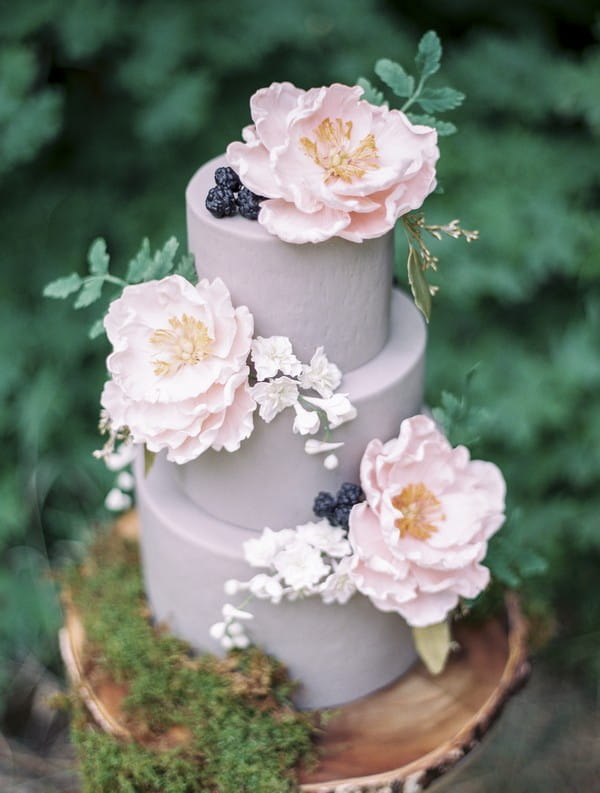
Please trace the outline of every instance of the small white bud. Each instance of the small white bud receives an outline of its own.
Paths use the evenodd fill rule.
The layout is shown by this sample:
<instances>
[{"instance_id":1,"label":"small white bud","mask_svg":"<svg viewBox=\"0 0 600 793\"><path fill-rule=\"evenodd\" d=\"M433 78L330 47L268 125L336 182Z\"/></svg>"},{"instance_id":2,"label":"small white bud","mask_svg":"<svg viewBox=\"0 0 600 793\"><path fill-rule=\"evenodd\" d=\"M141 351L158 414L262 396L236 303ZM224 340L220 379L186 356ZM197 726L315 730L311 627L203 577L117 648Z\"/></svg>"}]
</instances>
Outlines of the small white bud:
<instances>
[{"instance_id":1,"label":"small white bud","mask_svg":"<svg viewBox=\"0 0 600 793\"><path fill-rule=\"evenodd\" d=\"M323 464L326 469L331 471L336 469L338 467L339 463L338 457L334 454L330 454L324 459Z\"/></svg>"},{"instance_id":2,"label":"small white bud","mask_svg":"<svg viewBox=\"0 0 600 793\"><path fill-rule=\"evenodd\" d=\"M228 635L232 637L238 636L244 633L244 628L242 624L236 621L232 621L228 626L227 631Z\"/></svg>"},{"instance_id":3,"label":"small white bud","mask_svg":"<svg viewBox=\"0 0 600 793\"><path fill-rule=\"evenodd\" d=\"M225 620L230 620L234 619L241 620L251 620L255 617L249 612L237 608L232 604L228 603L223 606L222 610L222 614Z\"/></svg>"},{"instance_id":4,"label":"small white bud","mask_svg":"<svg viewBox=\"0 0 600 793\"><path fill-rule=\"evenodd\" d=\"M237 594L240 590L240 582L234 579L230 579L225 582L224 586L224 590L227 595L232 596Z\"/></svg>"},{"instance_id":5,"label":"small white bud","mask_svg":"<svg viewBox=\"0 0 600 793\"><path fill-rule=\"evenodd\" d=\"M244 634L240 634L235 637L233 643L236 648L243 649L247 648L250 644L250 638Z\"/></svg>"},{"instance_id":6,"label":"small white bud","mask_svg":"<svg viewBox=\"0 0 600 793\"><path fill-rule=\"evenodd\" d=\"M315 439L310 439L305 442L305 453L311 455L332 451L343 446L343 442L326 442Z\"/></svg>"},{"instance_id":7,"label":"small white bud","mask_svg":"<svg viewBox=\"0 0 600 793\"><path fill-rule=\"evenodd\" d=\"M133 475L127 471L122 471L117 478L117 485L121 490L128 491L133 489L135 482Z\"/></svg>"},{"instance_id":8,"label":"small white bud","mask_svg":"<svg viewBox=\"0 0 600 793\"><path fill-rule=\"evenodd\" d=\"M228 636L226 635L222 637L221 642L220 641L221 645L224 649L230 649L234 647L234 641Z\"/></svg>"},{"instance_id":9,"label":"small white bud","mask_svg":"<svg viewBox=\"0 0 600 793\"><path fill-rule=\"evenodd\" d=\"M221 640L224 635L226 630L226 626L224 622L217 622L210 627L209 632L210 636L216 640Z\"/></svg>"},{"instance_id":10,"label":"small white bud","mask_svg":"<svg viewBox=\"0 0 600 793\"><path fill-rule=\"evenodd\" d=\"M116 512L125 510L131 507L132 503L131 497L117 488L112 488L106 496L104 503L106 508L111 511Z\"/></svg>"}]
</instances>

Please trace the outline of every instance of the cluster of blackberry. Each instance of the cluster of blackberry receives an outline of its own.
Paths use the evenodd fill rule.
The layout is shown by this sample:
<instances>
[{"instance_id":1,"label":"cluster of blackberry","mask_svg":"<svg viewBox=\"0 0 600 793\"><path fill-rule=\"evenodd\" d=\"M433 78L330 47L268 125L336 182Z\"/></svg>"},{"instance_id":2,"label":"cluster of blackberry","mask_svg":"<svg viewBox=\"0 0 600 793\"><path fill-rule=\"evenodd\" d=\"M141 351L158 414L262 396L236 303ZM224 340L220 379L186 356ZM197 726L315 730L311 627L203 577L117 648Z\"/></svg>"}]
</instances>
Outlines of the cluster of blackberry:
<instances>
[{"instance_id":1,"label":"cluster of blackberry","mask_svg":"<svg viewBox=\"0 0 600 793\"><path fill-rule=\"evenodd\" d=\"M247 219L256 220L260 209L260 203L265 198L255 194L241 184L238 176L231 167L221 167L216 169L214 176L216 185L208 191L205 203L206 208L217 218L229 217L238 213Z\"/></svg>"},{"instance_id":2,"label":"cluster of blackberry","mask_svg":"<svg viewBox=\"0 0 600 793\"><path fill-rule=\"evenodd\" d=\"M322 491L316 496L313 506L313 511L316 516L320 518L326 518L332 526L338 526L348 531L348 521L350 512L353 506L365 500L364 493L359 485L347 482L342 484L335 496L328 492Z\"/></svg>"}]
</instances>

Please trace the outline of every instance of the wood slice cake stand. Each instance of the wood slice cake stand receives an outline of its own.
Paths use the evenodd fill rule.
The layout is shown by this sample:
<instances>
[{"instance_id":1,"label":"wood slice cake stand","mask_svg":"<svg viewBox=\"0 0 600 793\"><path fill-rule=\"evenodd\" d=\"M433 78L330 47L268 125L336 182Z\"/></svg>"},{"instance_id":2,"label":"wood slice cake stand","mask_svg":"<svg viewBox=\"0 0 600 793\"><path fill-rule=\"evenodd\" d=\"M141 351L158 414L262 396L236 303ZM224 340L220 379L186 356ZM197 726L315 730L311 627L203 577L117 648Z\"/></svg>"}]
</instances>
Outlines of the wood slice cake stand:
<instances>
[{"instance_id":1,"label":"wood slice cake stand","mask_svg":"<svg viewBox=\"0 0 600 793\"><path fill-rule=\"evenodd\" d=\"M316 768L300 772L301 790L305 793L418 793L449 770L479 743L507 700L525 681L529 673L526 642L527 628L516 598L508 596L504 618L494 618L478 625L459 623L453 626L453 634L460 648L450 658L442 674L432 677L421 663L417 663L398 681L366 697L336 709L319 740L321 759ZM84 666L86 636L81 620L72 607L67 607L65 625L60 633L61 652L71 681L85 703L92 718L101 729L124 739L131 737L124 725L122 706L126 688L110 680L92 680ZM137 538L137 516L131 513L116 523L116 530L130 538ZM164 745L178 743L177 729L164 738Z\"/></svg>"}]
</instances>

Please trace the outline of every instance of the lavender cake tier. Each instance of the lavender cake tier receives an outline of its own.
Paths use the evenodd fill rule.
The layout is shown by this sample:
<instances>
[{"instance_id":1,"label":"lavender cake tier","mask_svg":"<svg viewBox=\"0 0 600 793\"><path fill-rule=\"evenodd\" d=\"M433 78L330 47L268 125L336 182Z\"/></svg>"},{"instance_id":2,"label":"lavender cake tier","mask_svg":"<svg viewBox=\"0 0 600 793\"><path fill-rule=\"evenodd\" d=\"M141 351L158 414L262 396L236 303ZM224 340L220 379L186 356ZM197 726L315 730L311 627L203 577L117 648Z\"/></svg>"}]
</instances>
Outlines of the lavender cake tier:
<instances>
[{"instance_id":1,"label":"lavender cake tier","mask_svg":"<svg viewBox=\"0 0 600 793\"><path fill-rule=\"evenodd\" d=\"M206 193L214 183L214 170L226 162L222 156L207 163L193 176L186 193L189 250L194 254L198 273L210 279L221 277L230 291L234 305L248 305L255 318L255 334L263 336L281 335L290 337L297 357L308 362L318 346L323 346L329 358L345 372L357 368L374 357L387 341L393 258L393 233L357 244L336 237L322 243L297 245L285 243L269 234L259 223L238 216L216 220L205 208Z\"/></svg>"},{"instance_id":2,"label":"lavender cake tier","mask_svg":"<svg viewBox=\"0 0 600 793\"><path fill-rule=\"evenodd\" d=\"M335 471L326 471L322 464L322 457L308 456L304 451L305 436L292 434L293 411L283 411L268 425L256 417L254 432L235 454L208 451L192 462L174 468L174 475L190 499L215 518L260 531L266 526L275 529L291 527L314 518L311 511L313 500L320 490L336 490L343 481L359 482L359 462L369 441L375 438L386 440L397 435L402 420L419 412L422 404L426 333L422 317L408 297L394 289L389 339L383 349L366 364L345 374L339 392L347 392L358 411L358 417L333 432L334 439L345 442L338 454L340 465Z\"/></svg>"},{"instance_id":3,"label":"lavender cake tier","mask_svg":"<svg viewBox=\"0 0 600 793\"><path fill-rule=\"evenodd\" d=\"M143 474L143 462L140 458L136 469L138 506L142 529L142 560L148 598L154 617L196 648L222 654L221 646L209 636L209 627L220 618L221 608L226 599L222 587L228 578L247 578L250 569L242 556L242 542L254 535L252 531L212 517L198 506L180 489L174 467L160 456L146 479ZM397 614L379 612L367 598L356 595L345 605L326 605L316 597L274 605L264 601L252 601L252 636L255 641L287 664L292 676L302 682L294 701L301 707L329 707L352 700L389 683L407 670L416 658L409 628ZM236 498L236 486L234 481L229 483L230 498ZM246 505L250 513L253 503Z\"/></svg>"}]
</instances>

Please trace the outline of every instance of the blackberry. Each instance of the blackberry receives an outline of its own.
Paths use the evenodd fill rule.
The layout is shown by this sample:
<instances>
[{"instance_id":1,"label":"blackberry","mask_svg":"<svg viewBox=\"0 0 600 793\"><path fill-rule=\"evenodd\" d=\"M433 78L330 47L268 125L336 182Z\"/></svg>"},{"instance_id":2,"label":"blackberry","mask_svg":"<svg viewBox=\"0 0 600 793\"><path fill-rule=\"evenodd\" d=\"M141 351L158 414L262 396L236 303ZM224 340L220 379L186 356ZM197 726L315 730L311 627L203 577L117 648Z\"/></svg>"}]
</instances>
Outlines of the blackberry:
<instances>
[{"instance_id":1,"label":"blackberry","mask_svg":"<svg viewBox=\"0 0 600 793\"><path fill-rule=\"evenodd\" d=\"M335 508L333 514L333 520L335 521L335 525L339 526L347 532L349 528L349 515L352 509L353 505L347 504L338 504Z\"/></svg>"},{"instance_id":2,"label":"blackberry","mask_svg":"<svg viewBox=\"0 0 600 793\"><path fill-rule=\"evenodd\" d=\"M240 214L247 219L256 220L260 210L260 202L264 200L264 197L255 194L247 188L242 186L239 191L237 197L237 201Z\"/></svg>"},{"instance_id":3,"label":"blackberry","mask_svg":"<svg viewBox=\"0 0 600 793\"><path fill-rule=\"evenodd\" d=\"M240 189L241 185L238 175L231 167L225 166L216 169L214 175L215 184L232 192L236 192Z\"/></svg>"},{"instance_id":4,"label":"blackberry","mask_svg":"<svg viewBox=\"0 0 600 793\"><path fill-rule=\"evenodd\" d=\"M208 191L205 203L206 207L211 214L217 218L229 217L237 213L237 206L234 194L225 188L220 186L216 186Z\"/></svg>"},{"instance_id":5,"label":"blackberry","mask_svg":"<svg viewBox=\"0 0 600 793\"><path fill-rule=\"evenodd\" d=\"M337 504L340 506L352 506L364 500L364 495L360 485L352 483L346 482L340 486L337 495Z\"/></svg>"},{"instance_id":6,"label":"blackberry","mask_svg":"<svg viewBox=\"0 0 600 793\"><path fill-rule=\"evenodd\" d=\"M332 526L333 525L332 520L333 512L336 506L336 499L329 493L321 490L318 494L313 503L313 511L316 516L320 518L327 518Z\"/></svg>"}]
</instances>

